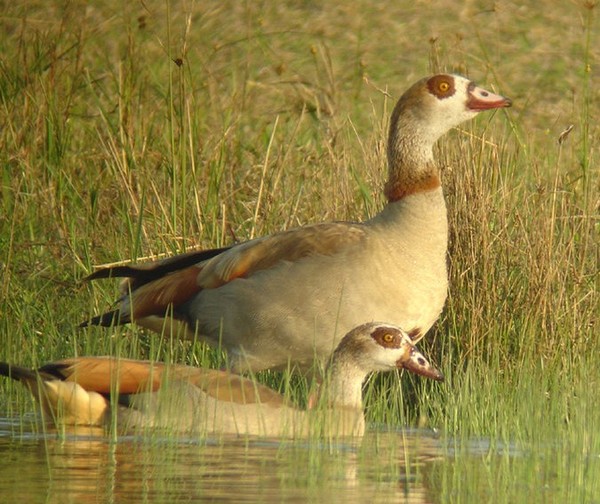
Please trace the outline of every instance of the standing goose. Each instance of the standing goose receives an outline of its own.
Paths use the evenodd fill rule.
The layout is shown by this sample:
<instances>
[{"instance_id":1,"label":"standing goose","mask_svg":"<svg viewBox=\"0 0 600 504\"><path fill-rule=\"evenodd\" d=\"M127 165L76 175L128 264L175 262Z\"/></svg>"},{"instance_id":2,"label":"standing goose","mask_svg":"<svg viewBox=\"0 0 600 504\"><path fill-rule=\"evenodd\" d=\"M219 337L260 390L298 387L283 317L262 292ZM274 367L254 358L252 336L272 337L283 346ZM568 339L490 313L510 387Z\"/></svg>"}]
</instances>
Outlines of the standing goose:
<instances>
[{"instance_id":1,"label":"standing goose","mask_svg":"<svg viewBox=\"0 0 600 504\"><path fill-rule=\"evenodd\" d=\"M301 369L309 368L317 360L326 361L345 332L366 320L388 320L406 330L415 341L424 335L440 315L447 295L446 255L448 234L446 208L438 169L433 157L433 144L448 130L486 110L511 106L510 99L486 91L462 76L441 74L422 79L407 90L397 103L391 116L388 145L389 176L385 188L387 203L379 214L364 223L338 222L316 224L281 232L225 248L188 253L141 266L116 266L95 271L88 279L127 277L116 309L83 323L106 326L132 322L161 333L173 331L172 317L188 337L196 337L227 350L231 368L237 371L286 368L290 363Z\"/></svg>"},{"instance_id":2,"label":"standing goose","mask_svg":"<svg viewBox=\"0 0 600 504\"><path fill-rule=\"evenodd\" d=\"M36 371L0 362L0 374L23 382L41 404L46 418L60 424L103 426L109 424L113 415L110 392L118 394L116 415L118 426L130 429L138 427L164 427L180 431L278 437L303 437L313 434L332 436L362 436L365 428L362 399L362 383L370 372L402 368L436 380L443 380L442 374L430 365L423 355L417 351L409 336L398 327L380 323L368 323L355 328L343 338L333 355L320 391L319 407L309 411L295 409L278 393L249 379L223 371L107 357L79 357L46 364Z\"/></svg>"}]
</instances>

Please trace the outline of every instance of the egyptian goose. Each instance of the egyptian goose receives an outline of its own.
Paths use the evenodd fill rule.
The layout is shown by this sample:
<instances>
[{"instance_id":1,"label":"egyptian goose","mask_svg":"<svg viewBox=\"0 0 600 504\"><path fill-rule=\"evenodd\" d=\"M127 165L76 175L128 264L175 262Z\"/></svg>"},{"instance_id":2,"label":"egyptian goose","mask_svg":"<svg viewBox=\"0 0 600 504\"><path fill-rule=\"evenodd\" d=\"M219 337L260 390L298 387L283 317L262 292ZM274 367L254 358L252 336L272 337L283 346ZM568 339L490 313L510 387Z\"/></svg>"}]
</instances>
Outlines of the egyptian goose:
<instances>
[{"instance_id":1,"label":"egyptian goose","mask_svg":"<svg viewBox=\"0 0 600 504\"><path fill-rule=\"evenodd\" d=\"M287 437L303 437L309 435L344 436L361 436L365 428L362 399L362 383L370 372L401 368L437 380L443 380L442 374L430 365L423 355L416 349L409 336L398 327L381 323L368 323L355 328L344 337L333 354L320 390L318 406L313 410L300 410L291 406L281 394L250 379L223 371L145 361L99 357L79 357L46 364L36 371L0 362L0 374L23 382L41 404L46 418L61 424L103 426L112 420L111 405L117 404L116 418L119 426L128 430L138 427L164 427L179 431ZM109 399L112 392L118 394L118 401Z\"/></svg>"},{"instance_id":2,"label":"egyptian goose","mask_svg":"<svg viewBox=\"0 0 600 504\"><path fill-rule=\"evenodd\" d=\"M448 234L446 208L438 169L431 150L439 137L453 127L485 110L511 106L511 100L485 90L462 76L441 74L425 78L412 85L397 102L391 117L388 146L389 177L384 189L388 202L379 214L364 223L338 222L316 224L281 232L225 248L192 252L141 266L116 266L95 271L88 279L127 277L122 286L122 296L116 309L83 323L106 326L133 322L160 333L170 332L176 324L190 337L196 337L227 350L232 370L284 369L290 363L301 369L310 367L316 359L325 361L348 330L365 320L388 320L406 330L416 342L424 335L440 315L447 295L446 255Z\"/></svg>"}]
</instances>

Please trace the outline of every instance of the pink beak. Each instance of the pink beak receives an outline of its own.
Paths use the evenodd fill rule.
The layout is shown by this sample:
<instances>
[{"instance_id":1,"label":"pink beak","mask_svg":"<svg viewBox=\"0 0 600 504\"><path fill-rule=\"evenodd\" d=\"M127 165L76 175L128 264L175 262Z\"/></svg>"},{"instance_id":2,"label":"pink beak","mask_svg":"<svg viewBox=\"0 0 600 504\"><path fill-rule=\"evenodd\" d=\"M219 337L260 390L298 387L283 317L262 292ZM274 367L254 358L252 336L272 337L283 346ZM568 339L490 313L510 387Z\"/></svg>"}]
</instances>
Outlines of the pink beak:
<instances>
[{"instance_id":1,"label":"pink beak","mask_svg":"<svg viewBox=\"0 0 600 504\"><path fill-rule=\"evenodd\" d=\"M444 381L444 377L442 373L430 364L424 356L413 346L408 360L402 362L398 360L397 366L419 375L439 381Z\"/></svg>"},{"instance_id":2,"label":"pink beak","mask_svg":"<svg viewBox=\"0 0 600 504\"><path fill-rule=\"evenodd\" d=\"M468 86L468 93L467 108L477 111L480 111L499 108L510 107L512 104L511 100L500 95L492 93L472 83Z\"/></svg>"}]
</instances>

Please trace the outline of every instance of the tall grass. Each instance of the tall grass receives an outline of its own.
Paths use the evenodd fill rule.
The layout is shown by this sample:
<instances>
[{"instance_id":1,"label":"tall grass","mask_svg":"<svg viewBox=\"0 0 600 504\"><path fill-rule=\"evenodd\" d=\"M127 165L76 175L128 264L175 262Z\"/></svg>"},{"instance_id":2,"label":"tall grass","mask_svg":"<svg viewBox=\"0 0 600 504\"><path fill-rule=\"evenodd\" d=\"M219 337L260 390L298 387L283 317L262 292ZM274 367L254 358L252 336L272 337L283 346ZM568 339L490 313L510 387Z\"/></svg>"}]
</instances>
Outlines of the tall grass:
<instances>
[{"instance_id":1,"label":"tall grass","mask_svg":"<svg viewBox=\"0 0 600 504\"><path fill-rule=\"evenodd\" d=\"M598 93L592 84L597 72L597 24L593 6L568 4L547 12L507 5L495 11L398 5L384 10L365 2L335 6L224 2L208 6L192 3L83 5L59 2L8 6L1 23L6 35L0 42L0 159L2 163L0 235L1 359L32 365L71 354L112 354L213 364L218 357L199 346L164 340L134 328L75 330L78 322L110 305L117 291L111 282L80 286L78 280L98 265L170 254L192 247L215 247L306 223L334 219L363 220L381 208L387 120L395 99L410 83L430 71L461 71L513 98L515 109L486 115L445 137L438 149L451 221L450 295L443 317L423 344L449 376L446 386L379 376L366 386L370 419L378 422L431 424L448 432L536 442L560 432L596 447L583 433L597 420L595 398L586 387L600 378L592 363L598 349L600 258L598 139ZM542 437L534 426L542 423L547 431ZM570 124L575 126L567 136L559 135ZM464 23L476 20L471 32Z\"/></svg>"}]
</instances>

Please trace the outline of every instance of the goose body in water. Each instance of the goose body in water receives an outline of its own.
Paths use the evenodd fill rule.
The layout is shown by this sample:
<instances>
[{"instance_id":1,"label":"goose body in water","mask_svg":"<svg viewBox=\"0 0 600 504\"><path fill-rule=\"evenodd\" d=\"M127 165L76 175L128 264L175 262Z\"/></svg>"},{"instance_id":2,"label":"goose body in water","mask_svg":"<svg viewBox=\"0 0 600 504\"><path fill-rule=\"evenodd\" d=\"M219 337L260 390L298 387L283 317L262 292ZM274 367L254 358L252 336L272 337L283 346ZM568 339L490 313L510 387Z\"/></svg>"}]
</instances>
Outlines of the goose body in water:
<instances>
[{"instance_id":1,"label":"goose body in water","mask_svg":"<svg viewBox=\"0 0 600 504\"><path fill-rule=\"evenodd\" d=\"M320 389L317 407L311 410L299 410L277 392L250 379L224 371L154 362L106 357L78 357L47 364L35 370L0 362L0 374L24 383L40 403L47 419L59 425L106 426L116 417L119 426L127 429L144 428L165 428L176 431L277 437L338 436L361 436L365 429L362 398L362 384L370 372L403 369L437 380L444 378L416 348L407 334L398 327L381 323L368 323L355 328L344 337L333 354Z\"/></svg>"}]
</instances>

